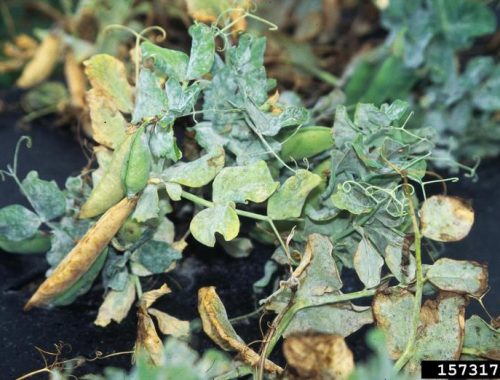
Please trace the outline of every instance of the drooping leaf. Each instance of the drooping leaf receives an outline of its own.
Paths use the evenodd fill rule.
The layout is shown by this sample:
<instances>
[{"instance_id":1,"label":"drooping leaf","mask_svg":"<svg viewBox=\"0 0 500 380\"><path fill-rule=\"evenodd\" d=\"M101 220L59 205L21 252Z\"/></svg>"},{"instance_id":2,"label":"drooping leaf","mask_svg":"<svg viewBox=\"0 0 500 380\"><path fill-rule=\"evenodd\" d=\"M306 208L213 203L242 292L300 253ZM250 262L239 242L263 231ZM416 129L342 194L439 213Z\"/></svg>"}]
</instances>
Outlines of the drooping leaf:
<instances>
[{"instance_id":1,"label":"drooping leaf","mask_svg":"<svg viewBox=\"0 0 500 380\"><path fill-rule=\"evenodd\" d=\"M378 285L381 279L381 269L384 263L384 261L370 241L365 237L363 237L360 242L353 258L354 268L360 279L362 281L366 288L372 288Z\"/></svg>"},{"instance_id":2,"label":"drooping leaf","mask_svg":"<svg viewBox=\"0 0 500 380\"><path fill-rule=\"evenodd\" d=\"M198 296L198 309L202 322L204 331L218 346L227 351L232 350L237 351L241 356L243 361L253 366L259 362L260 356L252 349L246 345L242 339L236 332L229 321L225 307L216 292L214 287L205 287L199 289ZM277 374L281 373L284 370L266 358L264 365L265 370Z\"/></svg>"},{"instance_id":3,"label":"drooping leaf","mask_svg":"<svg viewBox=\"0 0 500 380\"><path fill-rule=\"evenodd\" d=\"M155 317L158 322L158 326L160 330L163 334L172 336L178 338L185 338L189 336L190 330L190 326L189 321L184 321L174 317L166 313L154 308L149 308L148 311L149 314Z\"/></svg>"},{"instance_id":4,"label":"drooping leaf","mask_svg":"<svg viewBox=\"0 0 500 380\"><path fill-rule=\"evenodd\" d=\"M442 290L469 294L478 297L484 294L488 288L488 277L487 266L473 261L462 261L445 258L441 258L431 265L425 275L434 285Z\"/></svg>"},{"instance_id":5,"label":"drooping leaf","mask_svg":"<svg viewBox=\"0 0 500 380\"><path fill-rule=\"evenodd\" d=\"M135 284L132 278L128 275L126 285L122 291L117 291L112 289L108 291L103 302L99 308L98 314L94 323L96 326L105 327L113 321L120 323L125 319L136 298Z\"/></svg>"},{"instance_id":6,"label":"drooping leaf","mask_svg":"<svg viewBox=\"0 0 500 380\"><path fill-rule=\"evenodd\" d=\"M23 206L19 205L11 205L0 209L0 236L9 240L18 242L32 237L37 231L41 223L40 217Z\"/></svg>"},{"instance_id":7,"label":"drooping leaf","mask_svg":"<svg viewBox=\"0 0 500 380\"><path fill-rule=\"evenodd\" d=\"M267 165L264 161L257 161L256 163L246 166L224 167L216 177L213 184L213 201L220 203L232 202L239 203L246 203L250 201L258 203L262 202L269 198L279 185L279 183L274 181Z\"/></svg>"},{"instance_id":8,"label":"drooping leaf","mask_svg":"<svg viewBox=\"0 0 500 380\"><path fill-rule=\"evenodd\" d=\"M321 180L321 176L299 168L294 176L288 178L278 190L269 199L267 209L268 216L272 219L285 219L296 218L300 216L305 202L310 192L320 184Z\"/></svg>"},{"instance_id":9,"label":"drooping leaf","mask_svg":"<svg viewBox=\"0 0 500 380\"><path fill-rule=\"evenodd\" d=\"M203 244L212 247L215 245L216 240L215 233L220 233L227 242L237 237L240 227L239 219L234 209L231 205L220 205L217 204L212 207L208 208L201 211L194 216L190 224L190 230L194 238Z\"/></svg>"},{"instance_id":10,"label":"drooping leaf","mask_svg":"<svg viewBox=\"0 0 500 380\"><path fill-rule=\"evenodd\" d=\"M93 88L110 100L117 109L125 113L131 113L133 109L132 89L128 82L124 64L116 58L107 54L97 54L90 59L84 62L85 68L85 72Z\"/></svg>"},{"instance_id":11,"label":"drooping leaf","mask_svg":"<svg viewBox=\"0 0 500 380\"><path fill-rule=\"evenodd\" d=\"M51 220L64 214L66 210L66 200L64 195L55 182L56 181L47 181L39 179L37 171L30 171L22 182L23 191L29 199L38 215L44 220L47 221Z\"/></svg>"},{"instance_id":12,"label":"drooping leaf","mask_svg":"<svg viewBox=\"0 0 500 380\"><path fill-rule=\"evenodd\" d=\"M478 356L486 359L495 360L500 360L500 329L492 327L477 315L472 315L465 323L465 336L463 345L465 349L473 351L475 356Z\"/></svg>"},{"instance_id":13,"label":"drooping leaf","mask_svg":"<svg viewBox=\"0 0 500 380\"><path fill-rule=\"evenodd\" d=\"M474 212L469 205L459 198L448 196L436 195L425 200L421 208L420 213L421 231L423 236L438 241L443 241L447 242L460 240L467 236L474 222Z\"/></svg>"},{"instance_id":14,"label":"drooping leaf","mask_svg":"<svg viewBox=\"0 0 500 380\"><path fill-rule=\"evenodd\" d=\"M163 177L165 181L177 183L189 187L201 187L211 182L224 166L225 158L224 148L218 146L198 159L190 162L180 162L166 169L163 173Z\"/></svg>"},{"instance_id":15,"label":"drooping leaf","mask_svg":"<svg viewBox=\"0 0 500 380\"><path fill-rule=\"evenodd\" d=\"M196 23L189 28L189 33L192 38L192 44L188 67L187 70L186 79L191 80L200 78L205 74L210 71L214 61L215 45L214 34L211 28L203 24Z\"/></svg>"}]
</instances>

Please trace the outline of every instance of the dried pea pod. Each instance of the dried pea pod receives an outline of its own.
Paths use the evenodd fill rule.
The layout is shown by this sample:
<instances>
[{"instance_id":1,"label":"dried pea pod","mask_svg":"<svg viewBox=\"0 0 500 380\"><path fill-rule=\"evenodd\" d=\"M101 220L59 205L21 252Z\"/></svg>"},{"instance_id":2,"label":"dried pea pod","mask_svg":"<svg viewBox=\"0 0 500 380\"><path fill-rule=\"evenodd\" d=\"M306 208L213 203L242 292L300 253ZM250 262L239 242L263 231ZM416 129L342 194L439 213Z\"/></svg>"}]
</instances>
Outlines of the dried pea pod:
<instances>
[{"instance_id":1,"label":"dried pea pod","mask_svg":"<svg viewBox=\"0 0 500 380\"><path fill-rule=\"evenodd\" d=\"M93 189L88 199L82 207L79 218L90 218L101 214L121 200L125 194L125 189L121 179L121 170L128 157L135 135L128 135L118 148L114 151L110 163L103 176Z\"/></svg>"},{"instance_id":2,"label":"dried pea pod","mask_svg":"<svg viewBox=\"0 0 500 380\"><path fill-rule=\"evenodd\" d=\"M26 89L34 86L42 82L50 76L57 62L61 48L61 38L57 34L49 33L43 39L30 62L25 66L23 71L16 83L20 88Z\"/></svg>"},{"instance_id":3,"label":"dried pea pod","mask_svg":"<svg viewBox=\"0 0 500 380\"><path fill-rule=\"evenodd\" d=\"M282 144L280 156L287 161L292 160L300 160L304 158L308 158L316 155L332 147L333 145L333 137L331 128L319 126L308 126L300 129L294 134L286 138Z\"/></svg>"},{"instance_id":4,"label":"dried pea pod","mask_svg":"<svg viewBox=\"0 0 500 380\"><path fill-rule=\"evenodd\" d=\"M111 208L98 220L94 226L90 228L77 244L59 264L52 273L40 286L30 299L25 306L25 310L49 304L55 299L69 289L76 283L87 273L103 251L124 223L135 207L137 200L136 198L131 199L125 198Z\"/></svg>"},{"instance_id":5,"label":"dried pea pod","mask_svg":"<svg viewBox=\"0 0 500 380\"><path fill-rule=\"evenodd\" d=\"M147 183L152 165L152 158L144 127L141 127L134 135L132 144L127 158L122 168L122 177L127 197L131 197L143 190Z\"/></svg>"}]
</instances>

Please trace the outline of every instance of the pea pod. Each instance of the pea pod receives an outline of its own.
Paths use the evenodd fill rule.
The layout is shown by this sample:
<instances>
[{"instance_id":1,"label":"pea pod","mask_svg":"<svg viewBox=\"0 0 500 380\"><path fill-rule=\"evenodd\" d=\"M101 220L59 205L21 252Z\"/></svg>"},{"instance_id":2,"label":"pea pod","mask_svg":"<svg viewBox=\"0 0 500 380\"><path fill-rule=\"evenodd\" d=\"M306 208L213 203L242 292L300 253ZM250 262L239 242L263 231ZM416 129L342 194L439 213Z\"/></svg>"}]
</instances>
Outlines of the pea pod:
<instances>
[{"instance_id":1,"label":"pea pod","mask_svg":"<svg viewBox=\"0 0 500 380\"><path fill-rule=\"evenodd\" d=\"M37 232L34 236L24 240L18 241L12 241L4 238L0 238L0 249L10 253L23 254L35 254L47 252L51 246L50 238L48 235L41 232Z\"/></svg>"},{"instance_id":2,"label":"pea pod","mask_svg":"<svg viewBox=\"0 0 500 380\"><path fill-rule=\"evenodd\" d=\"M73 285L67 290L52 300L51 303L53 305L67 305L72 303L78 296L85 294L89 290L99 273L103 267L108 253L108 249L105 249L99 256L86 273Z\"/></svg>"},{"instance_id":3,"label":"pea pod","mask_svg":"<svg viewBox=\"0 0 500 380\"><path fill-rule=\"evenodd\" d=\"M121 171L128 156L133 142L135 134L128 135L118 148L114 151L108 167L100 180L94 187L88 199L82 207L79 218L90 218L101 214L120 201L125 196L125 189L121 179Z\"/></svg>"},{"instance_id":4,"label":"pea pod","mask_svg":"<svg viewBox=\"0 0 500 380\"><path fill-rule=\"evenodd\" d=\"M333 137L331 128L319 126L308 126L300 129L294 134L284 140L281 151L281 157L286 160L300 160L304 158L308 158L316 155L332 147L333 145Z\"/></svg>"},{"instance_id":5,"label":"pea pod","mask_svg":"<svg viewBox=\"0 0 500 380\"><path fill-rule=\"evenodd\" d=\"M131 197L143 190L147 183L152 165L152 158L144 127L142 127L136 132L127 158L122 168L122 180L128 197Z\"/></svg>"}]
</instances>

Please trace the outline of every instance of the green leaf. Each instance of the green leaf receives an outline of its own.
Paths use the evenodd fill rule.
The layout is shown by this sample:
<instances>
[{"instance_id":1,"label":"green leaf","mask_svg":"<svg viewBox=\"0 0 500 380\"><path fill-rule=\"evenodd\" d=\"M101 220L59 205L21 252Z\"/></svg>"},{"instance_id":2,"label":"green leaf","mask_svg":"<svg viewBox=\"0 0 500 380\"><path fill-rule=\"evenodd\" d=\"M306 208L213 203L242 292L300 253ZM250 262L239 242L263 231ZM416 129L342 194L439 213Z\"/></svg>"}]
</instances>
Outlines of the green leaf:
<instances>
[{"instance_id":1,"label":"green leaf","mask_svg":"<svg viewBox=\"0 0 500 380\"><path fill-rule=\"evenodd\" d=\"M163 273L167 270L178 260L182 258L182 254L173 248L168 244L164 242L149 240L138 248L133 254L138 256L138 261L149 271L154 274Z\"/></svg>"},{"instance_id":2,"label":"green leaf","mask_svg":"<svg viewBox=\"0 0 500 380\"><path fill-rule=\"evenodd\" d=\"M171 182L165 182L165 188L167 193L171 200L175 201L179 201L181 200L182 192L183 191L181 186L177 183Z\"/></svg>"},{"instance_id":3,"label":"green leaf","mask_svg":"<svg viewBox=\"0 0 500 380\"><path fill-rule=\"evenodd\" d=\"M21 205L10 205L0 209L0 237L17 242L33 237L37 231L42 222L36 214Z\"/></svg>"},{"instance_id":4,"label":"green leaf","mask_svg":"<svg viewBox=\"0 0 500 380\"><path fill-rule=\"evenodd\" d=\"M229 205L214 205L214 206L201 211L194 216L190 224L190 230L194 238L203 244L212 247L214 246L216 241L215 237L215 233L220 233L227 242L237 237L239 232L240 224L238 216L235 211L234 208Z\"/></svg>"},{"instance_id":5,"label":"green leaf","mask_svg":"<svg viewBox=\"0 0 500 380\"><path fill-rule=\"evenodd\" d=\"M107 98L122 112L127 113L131 113L133 109L132 89L127 80L127 75L124 64L113 56L105 54L98 54L83 63L86 67L85 71L93 88L104 95Z\"/></svg>"},{"instance_id":6,"label":"green leaf","mask_svg":"<svg viewBox=\"0 0 500 380\"><path fill-rule=\"evenodd\" d=\"M496 22L494 13L490 10L486 4L464 0L436 0L429 3L436 15L439 26L446 39L456 47L461 48L469 46L474 37L478 37L486 34L493 33L496 27Z\"/></svg>"},{"instance_id":7,"label":"green leaf","mask_svg":"<svg viewBox=\"0 0 500 380\"><path fill-rule=\"evenodd\" d=\"M359 243L358 247L353 258L354 268L360 279L362 281L366 288L372 288L378 285L381 279L381 271L384 261L379 254L371 242L364 236Z\"/></svg>"},{"instance_id":8,"label":"green leaf","mask_svg":"<svg viewBox=\"0 0 500 380\"><path fill-rule=\"evenodd\" d=\"M85 274L78 279L71 287L51 301L51 304L56 305L67 305L72 303L75 299L89 291L94 281L103 267L106 260L108 249L105 249L98 257L92 265Z\"/></svg>"},{"instance_id":9,"label":"green leaf","mask_svg":"<svg viewBox=\"0 0 500 380\"><path fill-rule=\"evenodd\" d=\"M247 238L236 238L230 241L226 241L222 239L217 240L222 247L226 253L235 258L241 258L248 257L251 253L254 247L251 240Z\"/></svg>"},{"instance_id":10,"label":"green leaf","mask_svg":"<svg viewBox=\"0 0 500 380\"><path fill-rule=\"evenodd\" d=\"M213 150L196 160L189 162L180 162L166 169L163 173L162 177L165 181L177 183L189 187L201 187L211 182L224 166L225 158L224 148L216 146Z\"/></svg>"},{"instance_id":11,"label":"green leaf","mask_svg":"<svg viewBox=\"0 0 500 380\"><path fill-rule=\"evenodd\" d=\"M283 334L284 338L297 333L316 332L320 333L340 335L346 337L357 331L365 325L373 323L373 317L370 307L361 308L361 310L354 308L349 302L335 305L325 305L303 309L298 311L294 316L292 320Z\"/></svg>"},{"instance_id":12,"label":"green leaf","mask_svg":"<svg viewBox=\"0 0 500 380\"><path fill-rule=\"evenodd\" d=\"M59 188L55 181L45 181L38 178L38 173L35 171L30 171L26 177L22 182L23 191L29 199L38 215L45 221L51 220L64 214L66 210L66 200L63 192Z\"/></svg>"},{"instance_id":13,"label":"green leaf","mask_svg":"<svg viewBox=\"0 0 500 380\"><path fill-rule=\"evenodd\" d=\"M158 218L160 210L159 207L159 202L158 191L156 185L150 184L145 187L145 188L139 199L136 207L132 215L133 219L140 223L145 222L149 220Z\"/></svg>"},{"instance_id":14,"label":"green leaf","mask_svg":"<svg viewBox=\"0 0 500 380\"><path fill-rule=\"evenodd\" d=\"M192 44L187 72L186 79L191 80L200 78L205 74L209 72L214 62L215 47L214 34L212 29L204 24L196 23L190 27L188 32L192 38Z\"/></svg>"},{"instance_id":15,"label":"green leaf","mask_svg":"<svg viewBox=\"0 0 500 380\"><path fill-rule=\"evenodd\" d=\"M500 108L500 65L497 65L491 76L482 84L478 88L474 88L472 100L475 106L481 110L486 111L498 111Z\"/></svg>"},{"instance_id":16,"label":"green leaf","mask_svg":"<svg viewBox=\"0 0 500 380\"><path fill-rule=\"evenodd\" d=\"M146 185L149 178L152 165L152 158L147 139L148 137L144 127L135 132L128 156L125 160L122 170L124 188L125 188L127 197L131 197L143 190Z\"/></svg>"},{"instance_id":17,"label":"green leaf","mask_svg":"<svg viewBox=\"0 0 500 380\"><path fill-rule=\"evenodd\" d=\"M385 249L385 261L387 266L394 275L399 282L403 284L408 284L414 280L416 271L416 261L413 255L409 253L406 263L403 254L403 248L402 244L397 244L390 242Z\"/></svg>"},{"instance_id":18,"label":"green leaf","mask_svg":"<svg viewBox=\"0 0 500 380\"><path fill-rule=\"evenodd\" d=\"M168 105L167 96L162 86L161 78L150 70L142 66L139 76L139 81L137 85L137 92L135 105L132 117L132 123L137 124L143 119L158 116L156 115L161 115L168 110Z\"/></svg>"},{"instance_id":19,"label":"green leaf","mask_svg":"<svg viewBox=\"0 0 500 380\"><path fill-rule=\"evenodd\" d=\"M198 83L194 83L187 87L182 86L178 80L174 78L170 78L166 81L165 89L168 101L168 114L161 121L169 125L173 122L173 118L176 117L181 116L189 112L193 111L201 89Z\"/></svg>"},{"instance_id":20,"label":"green leaf","mask_svg":"<svg viewBox=\"0 0 500 380\"><path fill-rule=\"evenodd\" d=\"M340 209L349 211L351 213L357 215L363 214L371 212L373 208L373 204L372 200L365 195L365 193L356 186L349 184L338 184L336 191L330 198L334 206Z\"/></svg>"},{"instance_id":21,"label":"green leaf","mask_svg":"<svg viewBox=\"0 0 500 380\"><path fill-rule=\"evenodd\" d=\"M333 145L332 129L330 128L318 126L309 126L301 128L290 136L285 138L281 146L280 156L287 161L292 159L297 160L301 160L304 158L309 158L330 149Z\"/></svg>"},{"instance_id":22,"label":"green leaf","mask_svg":"<svg viewBox=\"0 0 500 380\"><path fill-rule=\"evenodd\" d=\"M250 201L258 203L263 202L270 197L279 185L279 183L274 181L267 165L264 161L260 160L251 165L243 166L227 167L221 170L215 179L213 185L213 198L214 202L221 203L233 202L238 203L246 203Z\"/></svg>"},{"instance_id":23,"label":"green leaf","mask_svg":"<svg viewBox=\"0 0 500 380\"><path fill-rule=\"evenodd\" d=\"M280 188L269 199L267 207L267 214L272 219L281 220L300 217L304 204L310 192L320 184L321 180L320 176L303 169L299 169L294 176L288 178Z\"/></svg>"},{"instance_id":24,"label":"green leaf","mask_svg":"<svg viewBox=\"0 0 500 380\"><path fill-rule=\"evenodd\" d=\"M148 41L141 43L142 60L144 61L152 58L154 67L158 74L167 76L170 78L174 78L178 80L185 80L188 66L189 58L185 53L170 49L160 47Z\"/></svg>"},{"instance_id":25,"label":"green leaf","mask_svg":"<svg viewBox=\"0 0 500 380\"><path fill-rule=\"evenodd\" d=\"M38 231L34 236L23 240L18 241L14 241L10 240L0 237L0 249L7 252L11 253L22 254L35 254L47 252L51 246L51 240L49 236Z\"/></svg>"},{"instance_id":26,"label":"green leaf","mask_svg":"<svg viewBox=\"0 0 500 380\"><path fill-rule=\"evenodd\" d=\"M476 297L483 295L488 289L488 277L487 266L473 261L461 261L445 258L441 258L434 263L427 271L426 276L434 285L442 290L469 294Z\"/></svg>"},{"instance_id":27,"label":"green leaf","mask_svg":"<svg viewBox=\"0 0 500 380\"><path fill-rule=\"evenodd\" d=\"M500 360L500 329L495 329L478 316L473 314L465 323L465 336L463 345L465 349L474 351L475 355L484 358L492 360Z\"/></svg>"}]
</instances>

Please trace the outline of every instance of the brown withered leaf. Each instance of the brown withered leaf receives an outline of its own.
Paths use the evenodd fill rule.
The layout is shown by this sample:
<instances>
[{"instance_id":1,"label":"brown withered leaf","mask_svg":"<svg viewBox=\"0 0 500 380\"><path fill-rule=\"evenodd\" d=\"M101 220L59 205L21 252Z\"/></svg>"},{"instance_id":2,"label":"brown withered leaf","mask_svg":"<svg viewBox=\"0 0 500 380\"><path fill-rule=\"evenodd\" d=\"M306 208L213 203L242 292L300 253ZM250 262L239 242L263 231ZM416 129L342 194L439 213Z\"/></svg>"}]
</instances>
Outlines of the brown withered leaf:
<instances>
[{"instance_id":1,"label":"brown withered leaf","mask_svg":"<svg viewBox=\"0 0 500 380\"><path fill-rule=\"evenodd\" d=\"M100 307L94 324L98 326L105 327L113 321L120 323L126 317L136 298L136 292L134 283L132 278L129 275L125 288L121 291L110 290L107 294L103 302Z\"/></svg>"},{"instance_id":2,"label":"brown withered leaf","mask_svg":"<svg viewBox=\"0 0 500 380\"><path fill-rule=\"evenodd\" d=\"M435 195L424 201L420 211L420 218L422 235L433 240L447 242L458 241L466 237L470 231L474 222L474 212L468 203L458 197L454 197L441 195Z\"/></svg>"},{"instance_id":3,"label":"brown withered leaf","mask_svg":"<svg viewBox=\"0 0 500 380\"><path fill-rule=\"evenodd\" d=\"M343 380L347 379L354 368L354 363L353 354L346 344L343 337L339 335L319 334L304 334L296 334L289 337L284 341L283 352L288 364L292 367L291 374L298 376L299 379L322 380Z\"/></svg>"},{"instance_id":4,"label":"brown withered leaf","mask_svg":"<svg viewBox=\"0 0 500 380\"><path fill-rule=\"evenodd\" d=\"M43 39L36 51L33 57L24 68L22 73L16 83L18 87L25 89L29 88L41 83L50 76L59 58L62 45L62 42L60 36L54 33L48 33Z\"/></svg>"},{"instance_id":5,"label":"brown withered leaf","mask_svg":"<svg viewBox=\"0 0 500 380\"><path fill-rule=\"evenodd\" d=\"M166 313L161 311L154 308L149 308L148 313L156 318L160 331L165 335L170 335L178 338L185 337L189 336L190 330L190 326L189 321L184 321L174 317Z\"/></svg>"},{"instance_id":6,"label":"brown withered leaf","mask_svg":"<svg viewBox=\"0 0 500 380\"><path fill-rule=\"evenodd\" d=\"M49 304L52 299L67 290L74 284L88 271L99 255L107 246L111 240L121 227L133 210L137 202L137 198L128 199L124 198L118 203L103 214L93 227L92 226L76 245L58 265L51 274L39 287L24 307L25 310Z\"/></svg>"},{"instance_id":7,"label":"brown withered leaf","mask_svg":"<svg viewBox=\"0 0 500 380\"><path fill-rule=\"evenodd\" d=\"M235 32L246 30L247 24L246 20L242 16L247 9L251 6L251 0L186 0L187 8L189 15L195 20L208 23L216 21L218 16L223 12L231 8L232 9L229 13L231 20L236 22L231 29Z\"/></svg>"},{"instance_id":8,"label":"brown withered leaf","mask_svg":"<svg viewBox=\"0 0 500 380\"><path fill-rule=\"evenodd\" d=\"M246 345L242 339L238 335L230 323L227 314L225 307L215 291L215 287L205 287L199 289L198 296L198 308L202 321L204 332L220 347L227 351L234 351L238 352L244 362L252 366L258 365L260 358L259 354ZM282 373L283 369L269 360L265 360L264 367L267 372L278 374Z\"/></svg>"}]
</instances>

